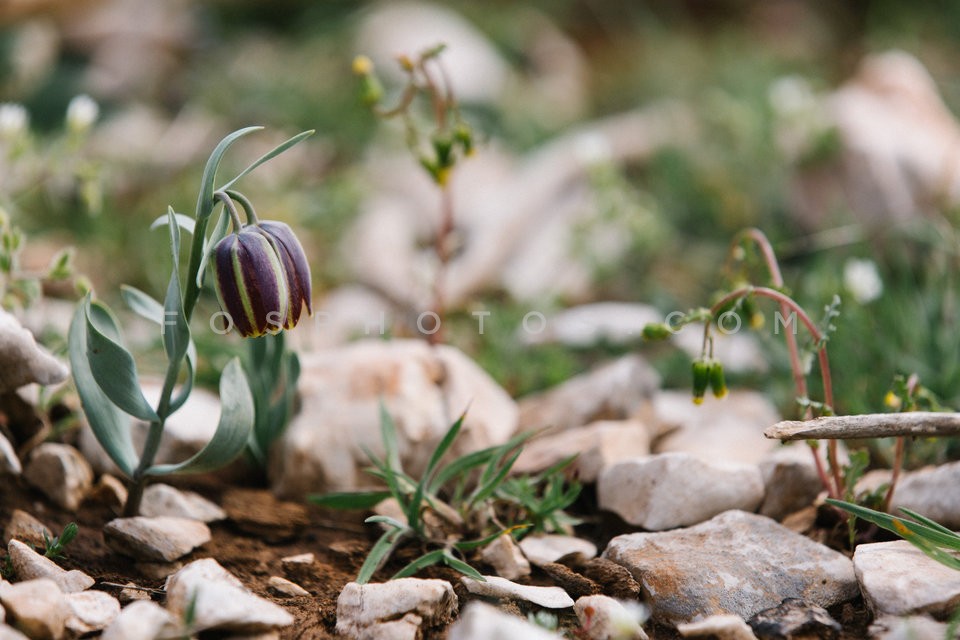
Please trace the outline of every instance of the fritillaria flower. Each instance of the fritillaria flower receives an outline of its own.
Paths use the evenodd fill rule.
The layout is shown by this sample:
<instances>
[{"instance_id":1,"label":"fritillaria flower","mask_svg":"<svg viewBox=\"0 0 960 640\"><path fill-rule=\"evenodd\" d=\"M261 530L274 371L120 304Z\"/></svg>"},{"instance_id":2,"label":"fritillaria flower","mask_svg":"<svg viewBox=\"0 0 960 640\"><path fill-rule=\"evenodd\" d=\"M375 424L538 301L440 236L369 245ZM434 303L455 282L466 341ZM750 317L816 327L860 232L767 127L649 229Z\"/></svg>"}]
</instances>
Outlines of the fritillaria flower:
<instances>
[{"instance_id":1,"label":"fritillaria flower","mask_svg":"<svg viewBox=\"0 0 960 640\"><path fill-rule=\"evenodd\" d=\"M257 337L295 327L305 304L311 314L311 295L310 272L302 247L290 228L285 223L266 221L261 223L249 224L222 239L214 248L212 259L217 295L222 309L229 317L228 324L232 324L243 337Z\"/></svg>"}]
</instances>

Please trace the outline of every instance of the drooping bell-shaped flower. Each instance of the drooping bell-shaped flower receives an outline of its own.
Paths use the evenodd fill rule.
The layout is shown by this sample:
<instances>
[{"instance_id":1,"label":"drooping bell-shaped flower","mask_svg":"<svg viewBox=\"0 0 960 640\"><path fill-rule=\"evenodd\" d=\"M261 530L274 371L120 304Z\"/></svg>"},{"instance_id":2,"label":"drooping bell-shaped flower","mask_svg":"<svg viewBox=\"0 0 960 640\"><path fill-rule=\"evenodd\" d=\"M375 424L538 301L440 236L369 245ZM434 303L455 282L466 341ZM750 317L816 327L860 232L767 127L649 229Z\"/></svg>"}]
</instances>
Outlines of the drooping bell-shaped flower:
<instances>
[{"instance_id":1,"label":"drooping bell-shaped flower","mask_svg":"<svg viewBox=\"0 0 960 640\"><path fill-rule=\"evenodd\" d=\"M277 221L263 221L249 228L259 232L269 239L274 246L284 268L289 296L288 312L283 322L284 329L290 329L297 325L305 304L308 315L312 313L312 290L310 269L301 243L288 225Z\"/></svg>"},{"instance_id":2,"label":"drooping bell-shaped flower","mask_svg":"<svg viewBox=\"0 0 960 640\"><path fill-rule=\"evenodd\" d=\"M276 333L283 329L290 315L291 298L288 283L289 278L275 244L254 225L249 225L223 238L215 247L212 258L216 291L222 310L229 316L228 325L232 324L243 337L258 337L268 333Z\"/></svg>"}]
</instances>

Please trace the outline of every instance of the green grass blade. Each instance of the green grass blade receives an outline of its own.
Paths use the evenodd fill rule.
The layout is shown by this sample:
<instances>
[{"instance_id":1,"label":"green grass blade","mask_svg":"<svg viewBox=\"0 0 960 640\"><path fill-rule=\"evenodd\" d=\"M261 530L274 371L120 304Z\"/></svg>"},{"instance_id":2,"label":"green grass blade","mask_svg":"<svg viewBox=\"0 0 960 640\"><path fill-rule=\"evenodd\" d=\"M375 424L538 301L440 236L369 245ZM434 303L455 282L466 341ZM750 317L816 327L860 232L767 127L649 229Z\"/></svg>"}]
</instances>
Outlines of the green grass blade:
<instances>
[{"instance_id":1,"label":"green grass blade","mask_svg":"<svg viewBox=\"0 0 960 640\"><path fill-rule=\"evenodd\" d=\"M418 532L421 530L419 518L420 509L426 493L431 483L436 469L441 459L451 446L460 432L466 414L464 412L450 427L433 452L420 480L416 484L415 491L408 507L408 520L416 514L416 520L409 520Z\"/></svg>"},{"instance_id":2,"label":"green grass blade","mask_svg":"<svg viewBox=\"0 0 960 640\"><path fill-rule=\"evenodd\" d=\"M394 529L384 533L377 541L373 547L362 565L357 577L356 582L362 585L367 583L378 569L384 564L401 540L404 532L404 529Z\"/></svg>"},{"instance_id":3,"label":"green grass blade","mask_svg":"<svg viewBox=\"0 0 960 640\"><path fill-rule=\"evenodd\" d=\"M908 516L920 523L956 539L959 546L960 544L960 535L953 531L928 518L925 517L916 512L906 508L901 507L900 510Z\"/></svg>"},{"instance_id":4,"label":"green grass blade","mask_svg":"<svg viewBox=\"0 0 960 640\"><path fill-rule=\"evenodd\" d=\"M465 541L461 541L454 544L455 548L460 551L469 551L486 546L502 535L507 534L511 534L515 531L526 529L533 525L525 523L512 526L498 531L481 539Z\"/></svg>"},{"instance_id":5,"label":"green grass blade","mask_svg":"<svg viewBox=\"0 0 960 640\"><path fill-rule=\"evenodd\" d=\"M468 501L468 504L475 504L484 500L491 496L506 478L521 452L517 450L511 456L495 475L488 480L486 484L480 485Z\"/></svg>"},{"instance_id":6,"label":"green grass blade","mask_svg":"<svg viewBox=\"0 0 960 640\"><path fill-rule=\"evenodd\" d=\"M443 554L443 562L448 566L465 575L478 581L484 582L486 581L482 574L465 562L455 557L448 552L444 551Z\"/></svg>"},{"instance_id":7,"label":"green grass blade","mask_svg":"<svg viewBox=\"0 0 960 640\"><path fill-rule=\"evenodd\" d=\"M368 492L333 492L325 494L310 495L306 498L310 503L327 508L341 510L362 510L369 509L385 499L391 497L390 491L370 491Z\"/></svg>"},{"instance_id":8,"label":"green grass blade","mask_svg":"<svg viewBox=\"0 0 960 640\"><path fill-rule=\"evenodd\" d=\"M957 536L952 532L948 535L937 529L915 522L896 517L857 505L828 498L827 503L849 512L856 516L892 532L905 539L916 544L916 539L921 539L935 546L953 549L957 549Z\"/></svg>"},{"instance_id":9,"label":"green grass blade","mask_svg":"<svg viewBox=\"0 0 960 640\"><path fill-rule=\"evenodd\" d=\"M426 553L408 564L390 578L391 580L406 577L413 575L422 569L436 564L444 560L444 551L441 549Z\"/></svg>"}]
</instances>

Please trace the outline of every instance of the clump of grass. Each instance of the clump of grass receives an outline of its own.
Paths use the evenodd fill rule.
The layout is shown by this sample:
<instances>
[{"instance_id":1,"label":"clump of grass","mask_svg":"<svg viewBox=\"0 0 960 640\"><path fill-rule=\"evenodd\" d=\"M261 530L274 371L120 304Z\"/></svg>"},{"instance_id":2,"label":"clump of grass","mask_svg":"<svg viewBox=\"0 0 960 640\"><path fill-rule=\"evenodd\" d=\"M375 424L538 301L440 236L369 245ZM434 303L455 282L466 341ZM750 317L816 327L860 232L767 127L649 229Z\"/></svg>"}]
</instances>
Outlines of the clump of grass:
<instances>
[{"instance_id":1,"label":"clump of grass","mask_svg":"<svg viewBox=\"0 0 960 640\"><path fill-rule=\"evenodd\" d=\"M444 564L474 579L483 580L482 575L465 560L467 554L488 544L502 535L518 535L525 530L546 531L565 529L578 522L563 511L579 496L580 484L566 481L561 474L572 458L536 476L507 478L530 434L518 435L504 444L468 453L446 464L440 464L461 431L465 415L461 415L449 428L431 455L428 464L418 480L403 471L399 458L395 424L389 414L381 405L381 433L386 454L382 459L367 451L373 466L366 471L386 484L384 491L342 492L310 496L310 502L327 508L359 510L369 509L389 498L396 501L404 520L384 515L370 516L365 522L381 525L385 530L374 545L359 571L357 582L365 585L403 544L417 545L425 551L394 574L391 579L409 576L431 565Z\"/></svg>"}]
</instances>

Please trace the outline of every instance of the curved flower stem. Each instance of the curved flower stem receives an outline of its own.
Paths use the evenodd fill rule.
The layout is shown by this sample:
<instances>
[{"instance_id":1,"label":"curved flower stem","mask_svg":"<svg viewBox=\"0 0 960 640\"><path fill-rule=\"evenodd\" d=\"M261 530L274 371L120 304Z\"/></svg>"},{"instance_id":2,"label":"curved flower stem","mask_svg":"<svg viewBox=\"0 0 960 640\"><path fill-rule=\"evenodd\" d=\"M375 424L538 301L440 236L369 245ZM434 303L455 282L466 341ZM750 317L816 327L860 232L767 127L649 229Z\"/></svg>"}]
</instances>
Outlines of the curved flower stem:
<instances>
[{"instance_id":1,"label":"curved flower stem","mask_svg":"<svg viewBox=\"0 0 960 640\"><path fill-rule=\"evenodd\" d=\"M242 229L243 225L235 204L232 198L227 192L221 191L216 191L214 194L214 199L220 201L230 216L233 227L235 233L239 233ZM251 222L249 210L247 212L248 222Z\"/></svg>"},{"instance_id":2,"label":"curved flower stem","mask_svg":"<svg viewBox=\"0 0 960 640\"><path fill-rule=\"evenodd\" d=\"M782 289L784 285L782 274L772 246L766 235L758 228L752 227L744 230L734 239L733 246L737 246L744 240L752 241L759 249L762 255L774 289ZM794 384L799 398L809 397L808 386L801 362L795 332L787 331L785 336ZM830 440L827 445L828 462L832 472L837 494L843 493L843 483L839 467L836 441ZM810 448L822 480L826 478L816 443L810 443ZM828 406L833 407L832 394L832 384L829 379L829 371L824 381L825 389L825 401ZM782 301L780 305L782 317L789 317L790 307ZM813 417L812 408L807 406L804 412L804 419L808 420ZM829 482L824 482L824 487L830 492L831 488Z\"/></svg>"},{"instance_id":3,"label":"curved flower stem","mask_svg":"<svg viewBox=\"0 0 960 640\"><path fill-rule=\"evenodd\" d=\"M833 406L832 384L826 348L823 344L823 336L815 324L801 307L790 297L776 289L765 287L743 286L727 294L711 307L711 313L715 314L735 300L753 295L769 298L781 304L786 313L795 314L819 346L817 352L823 385L824 403L828 408ZM815 456L818 474L831 497L839 497L843 491L843 484L837 459L836 447L828 447L828 461L833 477L832 483L823 469L819 456ZM795 340L793 332L788 330L787 335ZM812 412L808 407L807 412L812 418ZM789 326L792 322L788 321L785 325ZM799 368L799 357L796 364ZM708 324L706 330L710 329Z\"/></svg>"},{"instance_id":4,"label":"curved flower stem","mask_svg":"<svg viewBox=\"0 0 960 640\"><path fill-rule=\"evenodd\" d=\"M252 203L244 194L232 189L221 192L216 192L225 194L228 200L233 200L240 203L247 217L247 223L253 225L259 224L259 219ZM231 215L234 215L236 209L231 209ZM225 207L227 205L226 199L224 200Z\"/></svg>"}]
</instances>

